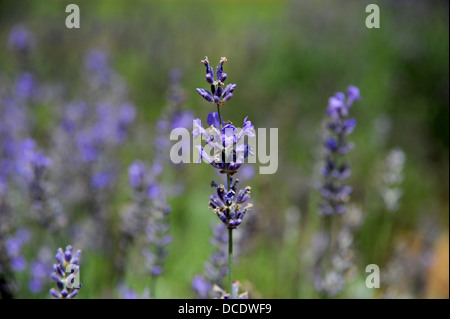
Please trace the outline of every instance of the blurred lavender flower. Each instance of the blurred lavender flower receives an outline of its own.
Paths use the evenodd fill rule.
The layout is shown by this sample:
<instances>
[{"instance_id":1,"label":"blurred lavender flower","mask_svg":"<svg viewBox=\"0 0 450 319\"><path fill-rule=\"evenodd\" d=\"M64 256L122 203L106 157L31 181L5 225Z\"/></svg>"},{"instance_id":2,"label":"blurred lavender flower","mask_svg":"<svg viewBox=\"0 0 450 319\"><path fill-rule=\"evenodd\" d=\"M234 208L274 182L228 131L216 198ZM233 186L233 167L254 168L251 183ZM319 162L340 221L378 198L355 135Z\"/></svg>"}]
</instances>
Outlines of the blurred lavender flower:
<instances>
[{"instance_id":1,"label":"blurred lavender flower","mask_svg":"<svg viewBox=\"0 0 450 319\"><path fill-rule=\"evenodd\" d=\"M216 293L213 289L213 285L223 286L224 282L224 278L228 273L228 229L221 221L212 227L212 237L210 243L214 248L208 260L204 264L204 274L194 276L191 286L193 291L196 292L198 298L203 299L218 297ZM235 241L233 245L233 259L236 260L241 253L243 244L246 242L246 237L247 233L245 232L237 232L234 238Z\"/></svg>"},{"instance_id":2,"label":"blurred lavender flower","mask_svg":"<svg viewBox=\"0 0 450 319\"><path fill-rule=\"evenodd\" d=\"M8 48L15 52L22 53L28 53L34 48L35 44L35 38L31 31L23 25L19 24L13 27L9 34L8 39Z\"/></svg>"},{"instance_id":3,"label":"blurred lavender flower","mask_svg":"<svg viewBox=\"0 0 450 319\"><path fill-rule=\"evenodd\" d=\"M344 93L339 92L329 99L327 110L329 118L327 125L329 136L325 141L325 165L322 172L324 180L321 186L321 191L322 199L319 205L319 212L323 215L341 214L345 212L345 203L348 199L353 189L349 186L344 184L345 179L351 175L350 168L343 157L347 152L353 148L353 144L347 141L347 136L351 134L356 125L355 118L349 118L349 112L353 104L353 102L360 99L359 88L350 85L347 89L347 99Z\"/></svg>"},{"instance_id":4,"label":"blurred lavender flower","mask_svg":"<svg viewBox=\"0 0 450 319\"><path fill-rule=\"evenodd\" d=\"M325 228L320 230L313 236L312 249L316 259L313 279L315 290L327 297L335 297L343 291L346 285L346 281L351 280L351 270L355 268L354 261L354 234L360 227L363 219L362 212L359 208L354 205L350 205L341 222L339 230L329 230Z\"/></svg>"},{"instance_id":5,"label":"blurred lavender flower","mask_svg":"<svg viewBox=\"0 0 450 319\"><path fill-rule=\"evenodd\" d=\"M164 194L161 192L159 196L152 197L152 204L149 218L145 232L145 242L148 246L142 250L145 261L145 268L148 273L154 277L162 275L164 263L167 257L168 251L168 246L172 241L172 237L169 233L169 224L170 206L167 205Z\"/></svg>"},{"instance_id":6,"label":"blurred lavender flower","mask_svg":"<svg viewBox=\"0 0 450 319\"><path fill-rule=\"evenodd\" d=\"M348 135L352 133L356 125L355 119L349 117L350 110L354 102L360 99L360 93L358 88L350 85L347 89L347 96L341 92L337 93L328 100L327 114L329 118L327 125L328 135L325 140L325 163L322 171L323 181L320 186L321 198L319 205L319 212L322 217L321 228L313 238L314 256L314 266L313 277L315 290L326 297L333 297L341 293L345 286L344 274L352 265L351 259L352 253L350 248L353 240L352 227L337 220L337 216L347 212L346 204L352 191L351 187L345 184L345 180L349 177L351 173L349 164L345 160L344 156L353 148L353 144L347 141Z\"/></svg>"},{"instance_id":7,"label":"blurred lavender flower","mask_svg":"<svg viewBox=\"0 0 450 319\"><path fill-rule=\"evenodd\" d=\"M6 240L6 252L8 256L10 262L11 270L20 272L24 270L26 266L26 261L22 254L22 249L23 245L29 241L31 236L28 230L23 228L16 231L15 235L11 237Z\"/></svg>"},{"instance_id":8,"label":"blurred lavender flower","mask_svg":"<svg viewBox=\"0 0 450 319\"><path fill-rule=\"evenodd\" d=\"M146 165L140 161L135 161L128 168L129 182L132 190L133 202L123 213L122 220L122 232L121 251L126 252L130 244L138 240L146 246L141 249L145 264L145 271L153 277L159 277L163 272L163 267L168 251L167 247L173 239L169 234L169 224L170 206L166 204L165 194L156 178L160 173L159 169L148 169ZM123 273L126 261L123 259L119 267Z\"/></svg>"},{"instance_id":9,"label":"blurred lavender flower","mask_svg":"<svg viewBox=\"0 0 450 319\"><path fill-rule=\"evenodd\" d=\"M15 89L16 96L20 99L26 99L30 98L34 94L36 90L36 86L35 82L34 77L31 73L27 72L25 72L20 75L16 82Z\"/></svg>"},{"instance_id":10,"label":"blurred lavender flower","mask_svg":"<svg viewBox=\"0 0 450 319\"><path fill-rule=\"evenodd\" d=\"M111 207L113 193L118 185L118 172L122 166L117 154L122 148L126 147L126 142L130 135L130 131L137 116L134 104L130 101L128 88L124 80L112 67L109 54L105 51L100 49L95 49L85 52L84 67L81 71L83 77L82 100L74 100L66 104L61 112L61 124L56 127L52 135L54 147L51 156L53 160L52 175L57 183L55 188L58 196L67 211L77 211L80 207L91 212L92 218L81 221L73 214L68 215L72 231L76 234L77 246L82 247L89 246L115 260L114 256L117 252L112 235L116 227L111 218Z\"/></svg>"},{"instance_id":11,"label":"blurred lavender flower","mask_svg":"<svg viewBox=\"0 0 450 319\"><path fill-rule=\"evenodd\" d=\"M92 187L95 189L101 189L105 188L109 185L111 184L114 179L114 173L111 171L103 171L99 172L94 175L93 176L91 180Z\"/></svg>"},{"instance_id":12,"label":"blurred lavender flower","mask_svg":"<svg viewBox=\"0 0 450 319\"><path fill-rule=\"evenodd\" d=\"M56 298L64 299L68 298L69 299L76 297L82 285L77 281L79 274L79 259L81 255L81 250L77 250L74 254L73 251L72 246L68 245L64 251L60 247L55 256L57 263L53 265L53 271L49 277L56 282L57 289L52 288L49 293Z\"/></svg>"},{"instance_id":13,"label":"blurred lavender flower","mask_svg":"<svg viewBox=\"0 0 450 319\"><path fill-rule=\"evenodd\" d=\"M143 290L142 295L140 295L134 290L130 288L123 283L118 285L118 292L121 299L150 299L150 289L146 288Z\"/></svg>"},{"instance_id":14,"label":"blurred lavender flower","mask_svg":"<svg viewBox=\"0 0 450 319\"><path fill-rule=\"evenodd\" d=\"M108 56L106 52L100 49L93 49L89 51L88 51L85 57L84 63L86 68L90 71L93 72L100 72L104 70L109 68L109 60Z\"/></svg>"},{"instance_id":15,"label":"blurred lavender flower","mask_svg":"<svg viewBox=\"0 0 450 319\"><path fill-rule=\"evenodd\" d=\"M195 275L193 279L192 284L192 288L196 293L199 299L208 299L212 288L212 284L207 280L205 278L203 275Z\"/></svg>"},{"instance_id":16,"label":"blurred lavender flower","mask_svg":"<svg viewBox=\"0 0 450 319\"><path fill-rule=\"evenodd\" d=\"M213 229L213 235L211 243L215 248L208 261L205 262L204 267L205 270L204 275L196 275L192 282L192 288L197 294L200 299L211 298L213 283L219 286L223 286L223 279L228 272L227 267L228 258L227 254L228 234L227 227L222 223L218 223Z\"/></svg>"},{"instance_id":17,"label":"blurred lavender flower","mask_svg":"<svg viewBox=\"0 0 450 319\"><path fill-rule=\"evenodd\" d=\"M187 96L181 85L181 77L182 75L180 70L175 68L170 71L169 76L169 88L167 100L168 100L171 107L175 110L180 110L183 104L186 102Z\"/></svg>"},{"instance_id":18,"label":"blurred lavender flower","mask_svg":"<svg viewBox=\"0 0 450 319\"><path fill-rule=\"evenodd\" d=\"M52 257L52 255L49 249L45 247L40 249L36 259L31 263L30 271L31 273L31 278L29 281L28 285L30 292L35 294L39 293L43 290L46 285L47 279L48 279L48 275L51 271L52 267L51 268L50 264Z\"/></svg>"},{"instance_id":19,"label":"blurred lavender flower","mask_svg":"<svg viewBox=\"0 0 450 319\"><path fill-rule=\"evenodd\" d=\"M190 129L192 124L193 115L190 111L186 110L184 105L187 99L186 94L181 85L181 72L177 69L173 69L170 73L169 89L167 95L167 102L162 114L157 121L156 132L156 136L154 142L154 149L153 164L162 167L168 162L171 163L179 170L183 168L183 166L174 164L170 161L169 156L171 144L168 138L171 132L171 130L179 128ZM190 147L190 143L189 145L185 147Z\"/></svg>"},{"instance_id":20,"label":"blurred lavender flower","mask_svg":"<svg viewBox=\"0 0 450 319\"><path fill-rule=\"evenodd\" d=\"M44 180L44 176L48 168L52 162L43 152L36 150L36 144L34 140L30 139L26 139L21 143L17 159L17 171L23 178L26 183L31 203L31 216L37 220L41 225L47 228L51 231L57 230L65 226L66 222L66 218L62 212L62 209L59 203L50 193L49 186Z\"/></svg>"},{"instance_id":21,"label":"blurred lavender flower","mask_svg":"<svg viewBox=\"0 0 450 319\"><path fill-rule=\"evenodd\" d=\"M400 207L400 200L402 196L402 190L400 186L404 178L403 171L406 159L405 153L399 148L393 148L386 157L384 163L384 172L382 176L382 182L380 188L380 193L383 199L385 207L388 211L393 212L397 211Z\"/></svg>"},{"instance_id":22,"label":"blurred lavender flower","mask_svg":"<svg viewBox=\"0 0 450 319\"><path fill-rule=\"evenodd\" d=\"M223 64L227 61L226 57L222 57L219 64L216 69L215 73L209 63L208 57L204 57L206 58L200 62L206 66L206 80L211 86L211 91L201 88L196 89L199 94L206 100L209 102L212 102L218 105L222 105L232 98L233 94L236 84L229 84L224 88L223 88L225 80L227 79L227 74L223 72Z\"/></svg>"}]
</instances>

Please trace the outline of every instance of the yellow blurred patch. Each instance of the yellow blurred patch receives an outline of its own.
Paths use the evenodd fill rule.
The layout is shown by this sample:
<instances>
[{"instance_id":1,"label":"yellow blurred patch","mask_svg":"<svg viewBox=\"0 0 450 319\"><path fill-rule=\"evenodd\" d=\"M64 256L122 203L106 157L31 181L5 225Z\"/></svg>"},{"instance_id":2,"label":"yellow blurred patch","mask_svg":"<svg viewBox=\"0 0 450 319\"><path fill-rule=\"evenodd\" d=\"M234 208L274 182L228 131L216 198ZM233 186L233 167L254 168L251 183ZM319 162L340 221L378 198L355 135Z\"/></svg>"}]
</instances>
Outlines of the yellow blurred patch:
<instances>
[{"instance_id":1,"label":"yellow blurred patch","mask_svg":"<svg viewBox=\"0 0 450 319\"><path fill-rule=\"evenodd\" d=\"M426 298L449 298L449 237L448 233L441 236L434 246L433 253L433 258L432 263L429 269L427 285Z\"/></svg>"}]
</instances>

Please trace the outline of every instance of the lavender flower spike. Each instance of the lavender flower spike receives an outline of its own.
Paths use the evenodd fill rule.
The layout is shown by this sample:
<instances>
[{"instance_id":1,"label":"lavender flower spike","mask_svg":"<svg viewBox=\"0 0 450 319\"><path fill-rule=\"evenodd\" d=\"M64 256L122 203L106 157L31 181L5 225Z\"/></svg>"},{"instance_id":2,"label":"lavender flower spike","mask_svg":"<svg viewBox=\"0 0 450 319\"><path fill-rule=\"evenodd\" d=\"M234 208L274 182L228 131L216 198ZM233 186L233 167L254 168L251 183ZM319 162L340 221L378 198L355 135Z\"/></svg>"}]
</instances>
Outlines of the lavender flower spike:
<instances>
[{"instance_id":1,"label":"lavender flower spike","mask_svg":"<svg viewBox=\"0 0 450 319\"><path fill-rule=\"evenodd\" d=\"M244 162L245 158L251 153L251 148L244 143L244 135L252 137L254 128L250 121L244 120L244 128L240 131L230 122L222 122L221 106L232 97L236 84L230 84L223 88L224 82L227 78L227 74L223 72L223 65L228 59L222 57L216 71L214 80L214 73L207 57L201 61L206 66L206 80L211 86L211 92L204 89L197 89L201 96L209 102L214 102L217 106L217 114L209 113L207 120L210 128L204 129L199 118L193 121L194 128L192 133L194 138L202 135L205 139L206 143L214 153L209 153L199 144L200 162L203 158L222 174L226 174L227 186L217 185L214 181L211 185L217 189L217 195L210 196L210 207L228 229L228 277L229 291L233 290L232 272L233 258L233 232L241 223L247 211L251 209L252 204L243 205L249 198L250 186L240 191L236 190L237 179L233 182L233 177ZM204 292L205 286L201 278L197 278L195 290Z\"/></svg>"},{"instance_id":2,"label":"lavender flower spike","mask_svg":"<svg viewBox=\"0 0 450 319\"><path fill-rule=\"evenodd\" d=\"M321 199L319 203L319 212L322 217L322 228L314 238L315 258L313 276L315 290L325 297L333 297L339 294L345 288L345 272L350 266L350 262L347 257L349 249L349 243L353 238L349 229L336 216L347 212L346 204L353 189L344 182L351 174L350 167L344 156L354 145L348 142L347 138L353 131L356 125L355 119L349 117L350 110L354 102L360 99L359 88L350 85L347 90L347 97L342 91L329 98L327 109L329 119L327 123L328 136L324 142L325 152L325 163L322 171L323 179L319 189L321 193Z\"/></svg>"},{"instance_id":3,"label":"lavender flower spike","mask_svg":"<svg viewBox=\"0 0 450 319\"><path fill-rule=\"evenodd\" d=\"M52 288L49 292L53 297L61 299L72 299L77 295L81 285L78 280L79 276L79 259L81 255L81 250L77 250L74 254L72 246L68 245L63 253L62 248L59 248L55 257L58 263L53 265L53 271L50 275L50 278L56 282L57 289Z\"/></svg>"},{"instance_id":4,"label":"lavender flower spike","mask_svg":"<svg viewBox=\"0 0 450 319\"><path fill-rule=\"evenodd\" d=\"M227 78L227 74L223 72L223 65L227 60L226 56L221 58L218 66L214 75L213 69L209 63L208 57L204 57L206 58L200 62L206 66L206 74L205 78L207 83L211 85L211 91L201 88L196 89L199 94L207 101L212 102L220 106L232 98L233 94L236 84L229 84L224 89L224 83Z\"/></svg>"},{"instance_id":5,"label":"lavender flower spike","mask_svg":"<svg viewBox=\"0 0 450 319\"><path fill-rule=\"evenodd\" d=\"M321 215L341 214L345 212L345 203L348 199L353 189L344 183L345 179L349 177L351 173L350 168L343 156L353 148L353 144L347 141L347 137L352 133L356 125L356 119L349 117L349 113L354 101L359 100L360 96L359 89L354 86L349 86L347 90L347 99L344 93L339 92L330 98L328 103L327 112L329 119L327 127L329 133L324 143L325 149L325 164L322 172L324 179L320 189L322 197L319 207Z\"/></svg>"}]
</instances>

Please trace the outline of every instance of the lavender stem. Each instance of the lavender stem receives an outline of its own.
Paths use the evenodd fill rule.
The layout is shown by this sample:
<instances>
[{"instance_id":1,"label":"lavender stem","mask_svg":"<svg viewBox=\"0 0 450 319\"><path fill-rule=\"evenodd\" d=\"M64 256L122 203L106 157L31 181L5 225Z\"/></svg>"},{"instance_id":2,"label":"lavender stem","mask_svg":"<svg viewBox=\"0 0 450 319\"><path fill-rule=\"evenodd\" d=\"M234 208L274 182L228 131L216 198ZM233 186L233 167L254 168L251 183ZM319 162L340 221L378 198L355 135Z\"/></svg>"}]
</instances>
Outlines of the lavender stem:
<instances>
[{"instance_id":1,"label":"lavender stem","mask_svg":"<svg viewBox=\"0 0 450 319\"><path fill-rule=\"evenodd\" d=\"M219 120L220 131L222 128L222 118L220 112L220 106L221 105L217 104L217 109Z\"/></svg>"},{"instance_id":2,"label":"lavender stem","mask_svg":"<svg viewBox=\"0 0 450 319\"><path fill-rule=\"evenodd\" d=\"M229 285L230 293L232 290L232 274L233 254L233 250L232 233L233 229L229 229L229 238L228 242L229 258ZM229 191L231 182L231 177L229 173L227 173L227 188Z\"/></svg>"},{"instance_id":3,"label":"lavender stem","mask_svg":"<svg viewBox=\"0 0 450 319\"><path fill-rule=\"evenodd\" d=\"M228 247L229 259L229 290L231 293L232 289L232 275L233 255L233 246L232 233L233 229L229 229ZM222 129L222 118L220 112L220 106L221 105L217 104L217 108L218 116L219 120L220 130ZM231 182L231 177L229 173L227 171L227 190L230 190Z\"/></svg>"}]
</instances>

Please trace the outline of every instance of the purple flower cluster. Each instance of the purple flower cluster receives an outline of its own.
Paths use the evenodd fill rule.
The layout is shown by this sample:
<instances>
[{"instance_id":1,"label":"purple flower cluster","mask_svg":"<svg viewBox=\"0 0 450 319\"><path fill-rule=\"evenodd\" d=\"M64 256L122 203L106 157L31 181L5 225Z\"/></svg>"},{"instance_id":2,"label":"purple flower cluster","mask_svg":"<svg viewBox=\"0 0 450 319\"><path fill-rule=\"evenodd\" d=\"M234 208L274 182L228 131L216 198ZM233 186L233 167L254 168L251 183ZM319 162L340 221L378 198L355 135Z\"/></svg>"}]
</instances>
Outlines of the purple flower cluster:
<instances>
[{"instance_id":1,"label":"purple flower cluster","mask_svg":"<svg viewBox=\"0 0 450 319\"><path fill-rule=\"evenodd\" d=\"M48 279L48 275L51 271L51 264L52 254L48 248L44 246L40 250L38 254L36 259L31 263L30 268L31 277L28 284L28 287L31 292L35 294L39 293L43 290L47 283Z\"/></svg>"},{"instance_id":2,"label":"purple flower cluster","mask_svg":"<svg viewBox=\"0 0 450 319\"><path fill-rule=\"evenodd\" d=\"M74 254L72 246L67 245L64 252L60 247L55 256L57 263L53 265L53 271L49 277L56 282L57 289L52 288L49 293L56 298L65 299L71 299L76 297L82 284L78 282L80 266L78 265L81 254L81 250L77 250Z\"/></svg>"},{"instance_id":3,"label":"purple flower cluster","mask_svg":"<svg viewBox=\"0 0 450 319\"><path fill-rule=\"evenodd\" d=\"M81 99L75 99L69 102L65 102L60 113L60 123L52 133L52 175L56 181L56 192L66 211L73 211L82 208L90 212L92 218L82 220L78 219L76 223L70 223L73 232L78 238L77 246L84 247L88 244L91 248L107 253L111 257L115 253L111 236L115 227L111 222L110 213L113 193L118 185L118 174L123 166L115 154L125 147L133 124L136 117L136 108L129 99L127 86L111 65L107 53L102 50L96 49L87 52L85 56L85 66L82 70L83 80L81 88L83 94ZM72 215L69 220L77 218Z\"/></svg>"},{"instance_id":4,"label":"purple flower cluster","mask_svg":"<svg viewBox=\"0 0 450 319\"><path fill-rule=\"evenodd\" d=\"M177 68L170 71L170 78L167 102L160 117L157 122L156 129L156 136L154 142L154 149L153 162L155 166L160 166L162 171L164 166L167 162L171 162L167 155L170 154L171 144L167 137L171 134L171 130L179 128L190 129L192 125L193 115L190 111L185 108L184 104L186 100L186 95L181 85L181 73ZM181 169L182 165L176 165L176 169ZM185 146L190 148L190 144Z\"/></svg>"},{"instance_id":5,"label":"purple flower cluster","mask_svg":"<svg viewBox=\"0 0 450 319\"><path fill-rule=\"evenodd\" d=\"M359 88L350 85L347 89L347 97L341 92L337 93L329 99L328 103L327 112L329 119L327 123L327 127L329 134L324 143L325 147L325 165L322 172L324 180L320 187L321 191L322 199L319 205L319 210L321 215L326 215L341 214L345 212L345 203L348 199L353 189L344 183L345 179L349 177L351 173L350 168L343 156L353 148L353 144L347 141L347 136L352 133L357 123L354 118L349 117L349 113L354 101L361 99L360 98Z\"/></svg>"},{"instance_id":6,"label":"purple flower cluster","mask_svg":"<svg viewBox=\"0 0 450 319\"><path fill-rule=\"evenodd\" d=\"M199 94L206 100L210 102L214 103L218 105L222 105L232 98L233 94L236 84L229 84L224 87L224 83L227 78L227 74L223 72L223 64L227 61L226 57L222 57L219 64L216 69L215 73L209 63L208 57L204 57L206 58L200 62L206 66L206 80L211 86L211 91L201 88L196 89Z\"/></svg>"},{"instance_id":7,"label":"purple flower cluster","mask_svg":"<svg viewBox=\"0 0 450 319\"><path fill-rule=\"evenodd\" d=\"M58 167L62 167L66 163L71 163L69 170L60 173L66 176L69 174L76 178L84 177L82 183L86 184L84 197L90 196L93 192L98 193L115 185L116 177L116 164L110 155L122 146L126 140L130 129L136 117L136 108L127 98L126 86L110 65L106 53L98 49L87 52L85 59L86 92L83 100L76 100L69 103L63 108L61 123L54 135L58 160L62 162ZM65 190L65 193L73 196L72 190ZM63 185L64 189L72 185ZM76 153L72 154L75 148ZM82 201L81 197L78 202Z\"/></svg>"},{"instance_id":8,"label":"purple flower cluster","mask_svg":"<svg viewBox=\"0 0 450 319\"><path fill-rule=\"evenodd\" d=\"M200 119L198 118L193 121L193 130L192 134L195 139L200 135L203 137L208 148L205 148L200 145L196 146L200 154L199 164L202 159L209 163L221 173L224 174L234 175L242 165L247 157L253 153L250 146L244 144L245 136L254 137L254 126L245 118L243 123L243 127L240 131L231 123L220 122L218 113L210 113L207 118L208 128L204 128Z\"/></svg>"},{"instance_id":9,"label":"purple flower cluster","mask_svg":"<svg viewBox=\"0 0 450 319\"><path fill-rule=\"evenodd\" d=\"M35 38L31 31L23 25L19 24L13 27L9 34L8 39L8 48L15 52L20 53L28 53L34 48L35 44Z\"/></svg>"},{"instance_id":10,"label":"purple flower cluster","mask_svg":"<svg viewBox=\"0 0 450 319\"><path fill-rule=\"evenodd\" d=\"M212 182L212 187L215 187L217 191L217 195L210 196L210 201L209 206L224 224L230 229L235 229L241 224L246 212L252 208L252 204L248 202L245 206L243 205L250 197L251 187L248 186L239 191L236 190L236 186L239 181L237 178L233 183L231 178L232 184L229 190L223 185L218 185L214 182Z\"/></svg>"},{"instance_id":11,"label":"purple flower cluster","mask_svg":"<svg viewBox=\"0 0 450 319\"><path fill-rule=\"evenodd\" d=\"M30 239L31 235L27 229L22 228L17 230L14 235L6 240L6 253L10 262L10 266L13 271L23 271L26 266L26 261L22 253L23 247Z\"/></svg>"},{"instance_id":12,"label":"purple flower cluster","mask_svg":"<svg viewBox=\"0 0 450 319\"><path fill-rule=\"evenodd\" d=\"M141 251L145 261L145 271L155 277L163 274L163 265L167 256L168 251L167 247L173 239L169 234L169 223L170 207L166 204L165 192L158 182L157 178L160 173L160 169L148 169L146 165L140 161L135 161L130 165L128 170L129 176L129 183L132 189L134 201L124 213L123 217L122 230L126 237L124 245L128 245L140 237L145 244Z\"/></svg>"},{"instance_id":13,"label":"purple flower cluster","mask_svg":"<svg viewBox=\"0 0 450 319\"><path fill-rule=\"evenodd\" d=\"M350 85L347 89L347 96L341 92L337 93L329 99L327 108L328 120L327 124L328 136L325 141L325 164L322 171L323 177L323 182L320 188L322 197L319 203L319 211L322 218L322 227L313 238L313 248L315 256L313 278L315 290L325 297L333 297L342 292L345 286L344 274L352 265L351 257L352 253L351 246L353 239L352 231L357 227L351 221L351 212L346 213L343 220L337 220L336 216L344 213L348 210L346 204L352 191L351 187L345 184L345 180L350 176L350 168L344 157L353 146L346 138L351 134L356 125L355 119L349 117L350 110L354 102L360 99L360 93L358 88Z\"/></svg>"},{"instance_id":14,"label":"purple flower cluster","mask_svg":"<svg viewBox=\"0 0 450 319\"><path fill-rule=\"evenodd\" d=\"M201 135L205 138L207 147L214 153L211 157L203 146L197 146L200 154L200 158L199 163L203 158L222 174L227 174L229 185L229 189L223 185L217 185L214 181L211 185L217 189L217 195L210 196L210 206L220 219L229 229L233 229L240 225L245 214L251 207L251 204L243 205L250 197L250 192L251 188L247 187L239 191L235 188L238 182L237 178L232 184L232 176L238 172L238 170L251 152L250 146L244 144L245 136L254 137L254 126L245 117L242 130L239 130L230 123L226 124L220 121L218 113L209 113L207 121L210 127L205 129L198 118L193 121L194 127L192 134L196 138Z\"/></svg>"},{"instance_id":15,"label":"purple flower cluster","mask_svg":"<svg viewBox=\"0 0 450 319\"><path fill-rule=\"evenodd\" d=\"M37 75L30 71L28 58L36 43L33 33L22 25L17 25L10 33L7 45L17 59L18 74L10 77L0 73L0 297L13 297L25 285L16 285L15 272L29 270L29 290L33 293L38 293L44 289L48 275L46 258L40 252L49 236L54 240L70 237L79 241L76 245L82 247L99 248L108 257L114 257L115 230L112 221L111 201L121 163L113 156L125 144L136 115L136 109L129 99L127 86L111 65L107 54L101 50L92 50L86 54L85 67L81 72L84 82L66 87L62 84L50 85L42 82ZM51 293L63 298L76 296L77 291L60 290ZM46 118L44 126L36 113L51 107L51 117ZM79 96L70 102L64 98L69 91L71 96ZM17 230L23 224L27 225L28 234ZM158 192L154 186L147 191L156 197ZM50 137L42 145L35 132L41 137ZM59 268L55 268L55 276L65 276ZM56 282L59 288L64 277ZM80 87L81 92L72 90ZM33 107L39 105L39 110Z\"/></svg>"},{"instance_id":16,"label":"purple flower cluster","mask_svg":"<svg viewBox=\"0 0 450 319\"><path fill-rule=\"evenodd\" d=\"M51 231L59 230L66 225L66 218L63 213L59 202L54 198L50 192L48 183L44 180L45 174L48 169L52 164L52 160L41 151L37 150L35 141L31 139L26 139L20 144L16 161L17 174L22 177L28 190L30 201L30 215L44 227Z\"/></svg>"}]
</instances>

